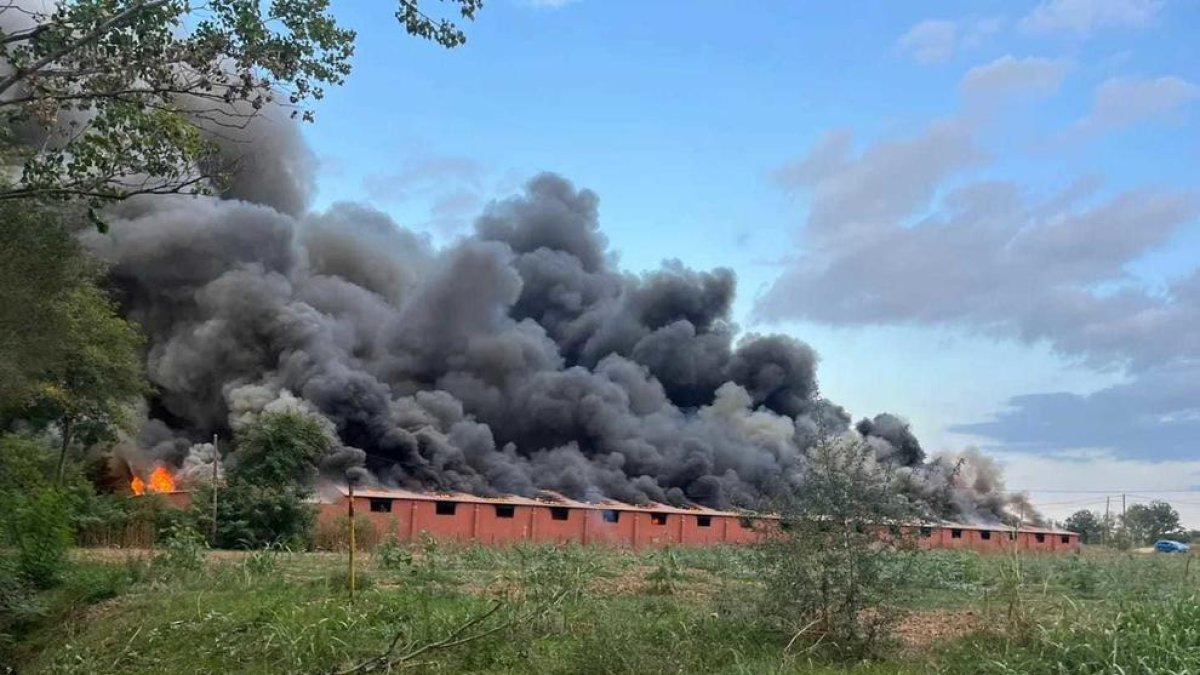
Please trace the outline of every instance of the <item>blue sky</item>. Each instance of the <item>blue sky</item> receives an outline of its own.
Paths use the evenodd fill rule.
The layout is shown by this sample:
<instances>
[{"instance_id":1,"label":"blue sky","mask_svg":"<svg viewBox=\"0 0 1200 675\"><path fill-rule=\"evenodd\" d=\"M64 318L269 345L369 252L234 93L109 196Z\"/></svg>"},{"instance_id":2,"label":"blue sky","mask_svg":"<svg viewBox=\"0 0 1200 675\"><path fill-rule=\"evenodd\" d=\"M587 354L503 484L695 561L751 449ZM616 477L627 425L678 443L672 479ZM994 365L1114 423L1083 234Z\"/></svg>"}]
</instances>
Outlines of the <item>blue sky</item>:
<instances>
[{"instance_id":1,"label":"blue sky","mask_svg":"<svg viewBox=\"0 0 1200 675\"><path fill-rule=\"evenodd\" d=\"M1200 232L1195 205L1200 146L1200 3L1178 0L1051 0L1028 2L827 3L490 0L468 28L469 43L451 52L404 36L385 3L343 3L338 16L360 33L354 71L345 86L330 92L305 132L319 160L318 207L340 200L367 201L439 241L464 233L486 201L510 194L539 170L554 171L600 194L602 226L626 268L640 272L675 257L696 268L731 267L740 278L736 319L745 331L786 331L811 343L822 355L821 390L859 416L887 410L907 417L931 451L977 444L1003 459L1012 488L1029 489L1050 514L1103 504L1103 490L1172 498L1192 524L1200 527L1200 493L1176 492L1200 487L1200 384Z\"/></svg>"}]
</instances>

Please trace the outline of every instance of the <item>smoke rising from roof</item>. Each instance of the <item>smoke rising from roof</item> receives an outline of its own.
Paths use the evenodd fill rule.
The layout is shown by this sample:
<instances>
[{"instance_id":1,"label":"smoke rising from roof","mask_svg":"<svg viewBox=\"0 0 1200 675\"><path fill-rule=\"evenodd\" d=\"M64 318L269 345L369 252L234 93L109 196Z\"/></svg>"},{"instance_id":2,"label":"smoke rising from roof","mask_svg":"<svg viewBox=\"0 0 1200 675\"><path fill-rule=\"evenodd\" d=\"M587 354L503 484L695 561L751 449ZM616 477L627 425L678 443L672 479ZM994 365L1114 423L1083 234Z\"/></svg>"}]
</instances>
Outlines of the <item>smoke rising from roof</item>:
<instances>
[{"instance_id":1,"label":"smoke rising from roof","mask_svg":"<svg viewBox=\"0 0 1200 675\"><path fill-rule=\"evenodd\" d=\"M126 311L148 334L147 372L157 392L141 434L117 451L132 464L165 461L177 466L211 466L211 447L190 445L240 428L267 409L300 409L326 420L339 447L323 464L333 474L370 469L370 480L412 488L529 495L552 490L578 499L752 506L780 491L802 489L806 451L823 435L861 434L882 460L902 469L910 492L944 514L991 521L1002 515L1008 500L981 479L959 489L958 467L926 462L920 445L901 418L883 413L851 430L847 411L819 396L816 354L807 344L783 335L737 335L730 318L737 279L731 270L695 271L674 260L642 276L620 271L599 226L599 197L549 172L530 179L521 194L486 207L472 235L440 248L367 206L342 203L316 214L306 210L307 153L291 125L268 124L263 135L247 134L233 149L257 165L238 172L226 199L178 196L135 200L114 209L109 235L86 234L90 248L111 264L110 278Z\"/></svg>"}]
</instances>

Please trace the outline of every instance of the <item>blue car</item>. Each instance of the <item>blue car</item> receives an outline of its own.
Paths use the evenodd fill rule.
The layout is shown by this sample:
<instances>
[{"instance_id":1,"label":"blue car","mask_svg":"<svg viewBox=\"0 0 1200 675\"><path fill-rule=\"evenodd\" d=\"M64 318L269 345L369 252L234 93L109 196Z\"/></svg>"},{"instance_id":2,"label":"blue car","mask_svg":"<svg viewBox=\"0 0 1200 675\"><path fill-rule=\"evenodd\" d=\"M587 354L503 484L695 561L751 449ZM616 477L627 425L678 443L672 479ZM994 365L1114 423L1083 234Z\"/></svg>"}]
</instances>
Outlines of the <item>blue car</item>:
<instances>
[{"instance_id":1,"label":"blue car","mask_svg":"<svg viewBox=\"0 0 1200 675\"><path fill-rule=\"evenodd\" d=\"M1164 553L1188 553L1191 547L1187 544L1171 540L1164 540L1156 541L1154 548L1156 551Z\"/></svg>"}]
</instances>

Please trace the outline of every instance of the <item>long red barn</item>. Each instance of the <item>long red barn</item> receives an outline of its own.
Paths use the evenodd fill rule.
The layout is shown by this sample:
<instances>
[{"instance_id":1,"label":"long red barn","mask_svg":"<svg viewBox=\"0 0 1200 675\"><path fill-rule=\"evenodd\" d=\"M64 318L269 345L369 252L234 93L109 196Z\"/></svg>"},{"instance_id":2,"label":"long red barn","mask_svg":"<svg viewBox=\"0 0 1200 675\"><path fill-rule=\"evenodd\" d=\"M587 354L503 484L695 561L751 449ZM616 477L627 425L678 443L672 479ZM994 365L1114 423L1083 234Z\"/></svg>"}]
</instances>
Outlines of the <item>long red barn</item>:
<instances>
[{"instance_id":1,"label":"long red barn","mask_svg":"<svg viewBox=\"0 0 1200 675\"><path fill-rule=\"evenodd\" d=\"M552 543L607 544L637 549L669 546L737 545L758 542L779 523L775 517L697 507L682 508L659 504L637 506L619 502L588 503L561 498L553 502L513 496L490 498L460 493L430 493L388 488L367 488L354 490L354 511L370 520L378 537L410 542L426 535L443 540L501 545L525 541ZM901 526L902 534L914 537L919 547L929 549L970 549L983 552L1017 550L1027 552L1079 552L1080 536L1070 531L1026 526L1015 529L1002 525L973 525L954 523L923 523ZM318 521L328 527L345 520L349 510L349 492L345 486L327 486L319 492ZM186 506L189 500L187 492L174 492L166 496L178 506Z\"/></svg>"}]
</instances>

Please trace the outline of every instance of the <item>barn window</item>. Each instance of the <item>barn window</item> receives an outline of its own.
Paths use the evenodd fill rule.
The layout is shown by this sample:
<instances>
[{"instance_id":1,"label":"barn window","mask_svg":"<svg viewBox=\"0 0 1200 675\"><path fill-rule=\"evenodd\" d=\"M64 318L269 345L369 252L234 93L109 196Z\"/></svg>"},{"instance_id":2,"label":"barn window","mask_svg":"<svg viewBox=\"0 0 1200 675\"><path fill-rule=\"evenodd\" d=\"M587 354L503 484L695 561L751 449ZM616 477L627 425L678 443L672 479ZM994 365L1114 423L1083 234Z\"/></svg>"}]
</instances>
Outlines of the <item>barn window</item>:
<instances>
[{"instance_id":1,"label":"barn window","mask_svg":"<svg viewBox=\"0 0 1200 675\"><path fill-rule=\"evenodd\" d=\"M711 527L711 516L697 516L697 525L700 527Z\"/></svg>"},{"instance_id":2,"label":"barn window","mask_svg":"<svg viewBox=\"0 0 1200 675\"><path fill-rule=\"evenodd\" d=\"M435 512L437 515L448 516L452 516L456 514L457 502L451 501L437 501L435 507Z\"/></svg>"},{"instance_id":3,"label":"barn window","mask_svg":"<svg viewBox=\"0 0 1200 675\"><path fill-rule=\"evenodd\" d=\"M980 535L982 540L990 540L991 538L992 532L987 530L981 530Z\"/></svg>"},{"instance_id":4,"label":"barn window","mask_svg":"<svg viewBox=\"0 0 1200 675\"><path fill-rule=\"evenodd\" d=\"M1009 530L1008 533L1008 538L1011 540L1016 540L1017 538L1017 531L1015 530Z\"/></svg>"},{"instance_id":5,"label":"barn window","mask_svg":"<svg viewBox=\"0 0 1200 675\"><path fill-rule=\"evenodd\" d=\"M1039 543L1044 543L1045 541L1045 535L1041 533L1039 533L1034 536L1038 544Z\"/></svg>"},{"instance_id":6,"label":"barn window","mask_svg":"<svg viewBox=\"0 0 1200 675\"><path fill-rule=\"evenodd\" d=\"M611 523L615 523L619 522L620 512L616 510L603 510L603 521Z\"/></svg>"},{"instance_id":7,"label":"barn window","mask_svg":"<svg viewBox=\"0 0 1200 675\"><path fill-rule=\"evenodd\" d=\"M515 515L515 507L512 505L495 505L495 509L496 517L502 519L512 519Z\"/></svg>"},{"instance_id":8,"label":"barn window","mask_svg":"<svg viewBox=\"0 0 1200 675\"><path fill-rule=\"evenodd\" d=\"M954 539L961 539L964 532L960 529L951 529L951 537Z\"/></svg>"},{"instance_id":9,"label":"barn window","mask_svg":"<svg viewBox=\"0 0 1200 675\"><path fill-rule=\"evenodd\" d=\"M932 537L933 531L932 527L924 526L920 528L920 536L923 538L928 538Z\"/></svg>"},{"instance_id":10,"label":"barn window","mask_svg":"<svg viewBox=\"0 0 1200 675\"><path fill-rule=\"evenodd\" d=\"M1068 544L1070 543L1070 539L1069 535L1061 535L1060 539L1062 544Z\"/></svg>"},{"instance_id":11,"label":"barn window","mask_svg":"<svg viewBox=\"0 0 1200 675\"><path fill-rule=\"evenodd\" d=\"M660 513L651 513L650 515L652 523L656 525L665 525L667 522L667 515Z\"/></svg>"},{"instance_id":12,"label":"barn window","mask_svg":"<svg viewBox=\"0 0 1200 675\"><path fill-rule=\"evenodd\" d=\"M392 510L392 499L384 498L371 498L369 501L369 507L371 512L382 513L390 513Z\"/></svg>"},{"instance_id":13,"label":"barn window","mask_svg":"<svg viewBox=\"0 0 1200 675\"><path fill-rule=\"evenodd\" d=\"M551 520L564 521L569 520L569 509L564 507L551 507L550 510Z\"/></svg>"},{"instance_id":14,"label":"barn window","mask_svg":"<svg viewBox=\"0 0 1200 675\"><path fill-rule=\"evenodd\" d=\"M739 518L739 522L740 526L744 529L751 530L755 529L755 523L753 519L748 517L743 516Z\"/></svg>"}]
</instances>

